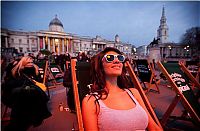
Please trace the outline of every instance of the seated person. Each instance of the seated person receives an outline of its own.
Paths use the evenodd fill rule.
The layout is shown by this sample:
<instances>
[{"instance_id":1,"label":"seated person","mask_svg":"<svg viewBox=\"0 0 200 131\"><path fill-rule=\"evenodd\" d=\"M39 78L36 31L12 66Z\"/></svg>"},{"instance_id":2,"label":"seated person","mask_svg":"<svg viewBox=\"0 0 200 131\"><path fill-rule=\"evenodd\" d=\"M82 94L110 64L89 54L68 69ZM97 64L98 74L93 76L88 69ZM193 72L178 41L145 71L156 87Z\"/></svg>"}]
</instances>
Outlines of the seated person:
<instances>
[{"instance_id":1,"label":"seated person","mask_svg":"<svg viewBox=\"0 0 200 131\"><path fill-rule=\"evenodd\" d=\"M94 131L103 130L148 130L162 130L154 121L150 115L137 89L132 88L128 87L126 73L124 64L125 60L125 56L117 49L110 47L108 47L98 54L92 59L93 73L93 85L91 91L94 93L85 97L82 102L82 106L83 124L85 130L96 130Z\"/></svg>"},{"instance_id":2,"label":"seated person","mask_svg":"<svg viewBox=\"0 0 200 131\"><path fill-rule=\"evenodd\" d=\"M35 85L36 84L29 79L34 79L37 77L38 73L38 67L33 63L33 59L28 56L26 56L21 58L19 62L15 64L11 70L11 72L5 81L3 93L3 98L7 106L8 105L11 109L11 114L10 119L11 119L8 125L5 129L5 131L26 131L31 125L35 126L39 126L42 122L45 119L51 116L51 114L48 109L47 107L47 103L49 99L46 94L41 88Z\"/></svg>"}]
</instances>

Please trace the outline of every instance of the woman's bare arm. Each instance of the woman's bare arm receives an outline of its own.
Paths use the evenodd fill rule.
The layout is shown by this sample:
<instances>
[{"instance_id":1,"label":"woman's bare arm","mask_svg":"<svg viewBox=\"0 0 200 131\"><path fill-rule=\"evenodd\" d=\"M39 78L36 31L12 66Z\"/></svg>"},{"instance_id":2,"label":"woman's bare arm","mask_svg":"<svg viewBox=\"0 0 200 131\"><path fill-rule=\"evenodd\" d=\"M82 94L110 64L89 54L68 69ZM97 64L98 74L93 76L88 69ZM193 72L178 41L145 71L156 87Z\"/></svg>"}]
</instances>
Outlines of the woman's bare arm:
<instances>
[{"instance_id":1,"label":"woman's bare arm","mask_svg":"<svg viewBox=\"0 0 200 131\"><path fill-rule=\"evenodd\" d=\"M95 103L95 99L96 100L94 96L87 96L83 99L82 104L82 114L83 120L84 130L87 131L98 131L97 116L97 106L96 104L98 103Z\"/></svg>"}]
</instances>

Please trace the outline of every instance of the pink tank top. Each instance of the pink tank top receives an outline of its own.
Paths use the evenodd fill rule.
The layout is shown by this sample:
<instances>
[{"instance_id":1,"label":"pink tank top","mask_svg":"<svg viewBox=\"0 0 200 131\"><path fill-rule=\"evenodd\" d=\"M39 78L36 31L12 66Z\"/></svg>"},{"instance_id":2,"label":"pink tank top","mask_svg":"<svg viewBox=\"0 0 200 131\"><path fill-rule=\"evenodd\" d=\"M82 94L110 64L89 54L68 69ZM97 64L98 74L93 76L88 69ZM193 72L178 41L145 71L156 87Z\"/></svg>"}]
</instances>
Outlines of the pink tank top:
<instances>
[{"instance_id":1,"label":"pink tank top","mask_svg":"<svg viewBox=\"0 0 200 131\"><path fill-rule=\"evenodd\" d=\"M147 128L148 122L148 118L147 114L143 108L142 108L129 90L125 89L128 94L136 105L134 108L126 110L122 110L112 109L108 107L104 104L102 100L99 100L100 107L100 111L98 117L98 127L100 131L106 131L110 130L119 131L137 131L135 130L143 131Z\"/></svg>"}]
</instances>

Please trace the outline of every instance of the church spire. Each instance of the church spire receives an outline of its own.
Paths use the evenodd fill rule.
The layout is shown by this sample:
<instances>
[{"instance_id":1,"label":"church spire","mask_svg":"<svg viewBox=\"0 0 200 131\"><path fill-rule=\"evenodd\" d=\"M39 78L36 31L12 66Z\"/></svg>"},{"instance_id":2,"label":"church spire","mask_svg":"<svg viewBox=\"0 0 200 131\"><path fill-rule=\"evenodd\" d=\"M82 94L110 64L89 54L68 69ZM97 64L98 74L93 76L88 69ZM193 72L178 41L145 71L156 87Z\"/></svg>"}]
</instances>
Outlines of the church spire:
<instances>
[{"instance_id":1,"label":"church spire","mask_svg":"<svg viewBox=\"0 0 200 131\"><path fill-rule=\"evenodd\" d=\"M162 17L166 18L165 17L165 8L163 4L162 15Z\"/></svg>"},{"instance_id":2,"label":"church spire","mask_svg":"<svg viewBox=\"0 0 200 131\"><path fill-rule=\"evenodd\" d=\"M161 25L165 25L166 23L165 8L163 4L162 13L162 14L160 22Z\"/></svg>"},{"instance_id":3,"label":"church spire","mask_svg":"<svg viewBox=\"0 0 200 131\"><path fill-rule=\"evenodd\" d=\"M166 21L167 20L165 14L165 9L164 4L162 10L162 15L160 21L160 25L157 31L157 39L159 39L161 44L163 43L167 43L168 41L168 27Z\"/></svg>"}]
</instances>

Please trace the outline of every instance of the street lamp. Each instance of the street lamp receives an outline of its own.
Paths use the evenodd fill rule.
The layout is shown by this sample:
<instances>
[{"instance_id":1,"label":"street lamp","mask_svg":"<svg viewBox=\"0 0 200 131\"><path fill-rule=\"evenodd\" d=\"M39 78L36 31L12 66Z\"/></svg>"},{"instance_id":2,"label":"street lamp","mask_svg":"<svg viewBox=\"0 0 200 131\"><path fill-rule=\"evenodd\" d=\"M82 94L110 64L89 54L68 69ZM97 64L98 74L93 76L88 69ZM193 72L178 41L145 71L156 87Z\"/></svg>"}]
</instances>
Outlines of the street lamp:
<instances>
[{"instance_id":1,"label":"street lamp","mask_svg":"<svg viewBox=\"0 0 200 131\"><path fill-rule=\"evenodd\" d=\"M94 51L95 48L95 44L94 43L92 47Z\"/></svg>"},{"instance_id":2,"label":"street lamp","mask_svg":"<svg viewBox=\"0 0 200 131\"><path fill-rule=\"evenodd\" d=\"M171 45L168 46L168 47L170 51L170 56L172 55L172 51L171 53L172 49Z\"/></svg>"},{"instance_id":3,"label":"street lamp","mask_svg":"<svg viewBox=\"0 0 200 131\"><path fill-rule=\"evenodd\" d=\"M184 47L184 56L189 56L189 47L191 46L188 45Z\"/></svg>"}]
</instances>

